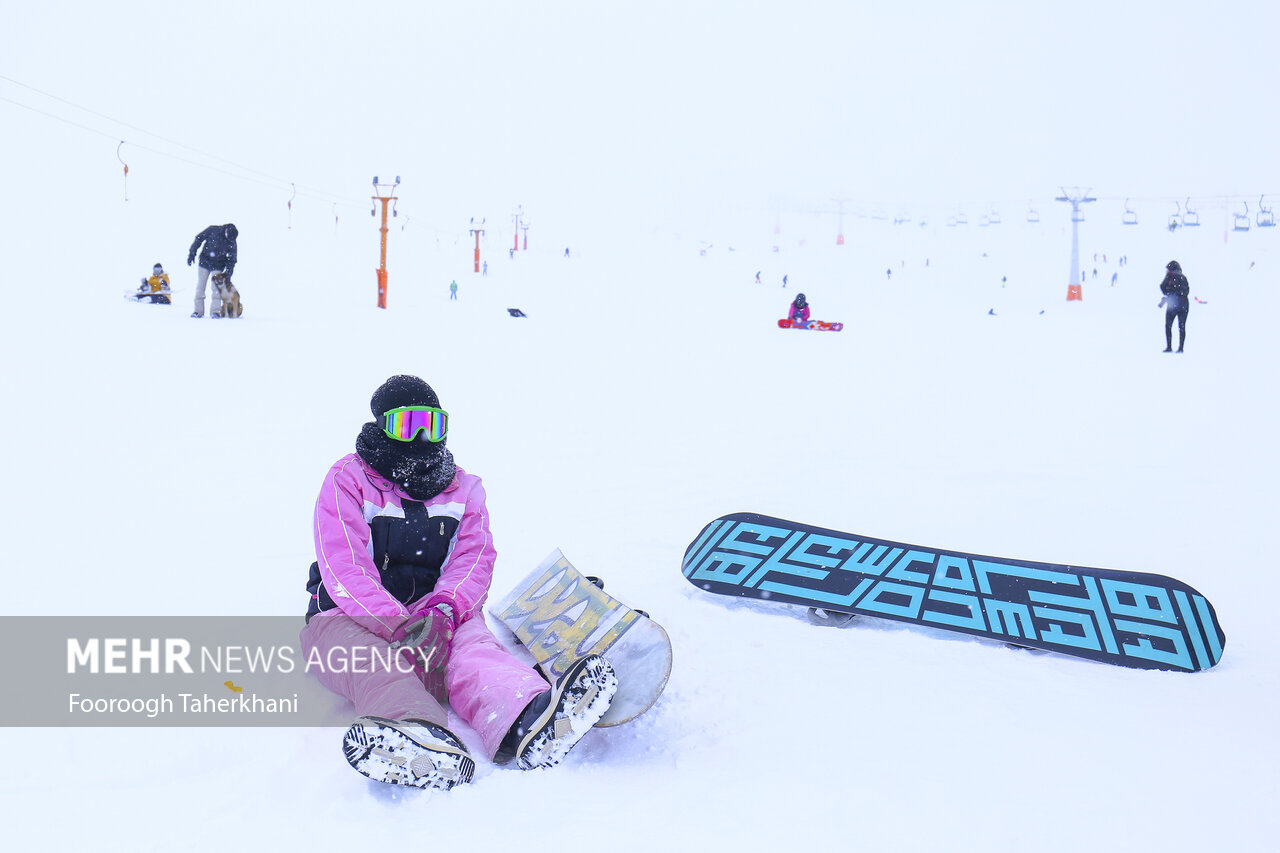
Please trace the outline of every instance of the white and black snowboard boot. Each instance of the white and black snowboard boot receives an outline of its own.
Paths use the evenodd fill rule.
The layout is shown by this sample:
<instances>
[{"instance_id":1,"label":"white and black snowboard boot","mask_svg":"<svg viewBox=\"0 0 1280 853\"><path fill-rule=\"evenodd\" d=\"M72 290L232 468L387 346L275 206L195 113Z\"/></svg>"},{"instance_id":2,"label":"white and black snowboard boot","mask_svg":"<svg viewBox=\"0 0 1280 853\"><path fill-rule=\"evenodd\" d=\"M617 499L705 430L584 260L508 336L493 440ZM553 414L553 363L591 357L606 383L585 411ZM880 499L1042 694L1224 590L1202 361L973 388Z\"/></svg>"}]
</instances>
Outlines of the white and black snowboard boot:
<instances>
[{"instance_id":1,"label":"white and black snowboard boot","mask_svg":"<svg viewBox=\"0 0 1280 853\"><path fill-rule=\"evenodd\" d=\"M597 655L592 655L575 662L551 690L536 697L517 720L500 748L496 760L515 758L518 766L524 770L556 766L607 711L618 688L617 676L608 661Z\"/></svg>"},{"instance_id":2,"label":"white and black snowboard boot","mask_svg":"<svg viewBox=\"0 0 1280 853\"><path fill-rule=\"evenodd\" d=\"M445 728L419 719L392 720L373 716L363 716L356 719L344 736L343 745L345 757L354 769L373 780L398 785L446 790L456 785L470 781L474 775L475 763L460 740Z\"/></svg>"}]
</instances>

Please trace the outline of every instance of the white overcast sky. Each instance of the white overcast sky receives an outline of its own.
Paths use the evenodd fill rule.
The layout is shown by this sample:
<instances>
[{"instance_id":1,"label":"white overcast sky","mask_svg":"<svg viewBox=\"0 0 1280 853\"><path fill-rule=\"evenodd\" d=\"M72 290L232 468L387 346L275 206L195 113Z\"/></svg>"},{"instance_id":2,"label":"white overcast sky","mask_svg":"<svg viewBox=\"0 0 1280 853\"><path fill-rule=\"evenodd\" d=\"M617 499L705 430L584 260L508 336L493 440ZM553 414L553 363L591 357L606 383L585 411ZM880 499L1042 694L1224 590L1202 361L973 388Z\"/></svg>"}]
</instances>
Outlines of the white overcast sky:
<instances>
[{"instance_id":1,"label":"white overcast sky","mask_svg":"<svg viewBox=\"0 0 1280 853\"><path fill-rule=\"evenodd\" d=\"M663 209L841 197L892 203L971 203L1050 196L1062 185L1087 185L1105 197L1279 193L1274 96L1279 5L1273 2L1038 2L837 2L497 1L313 2L51 2L10 14L0 41L0 117L19 137L0 142L0 152L20 157L22 133L50 120L14 101L161 149L147 131L266 173L364 202L372 173L396 173L442 204L508 203L525 197L579 207ZM32 87L134 126L125 129L24 88Z\"/></svg>"}]
</instances>

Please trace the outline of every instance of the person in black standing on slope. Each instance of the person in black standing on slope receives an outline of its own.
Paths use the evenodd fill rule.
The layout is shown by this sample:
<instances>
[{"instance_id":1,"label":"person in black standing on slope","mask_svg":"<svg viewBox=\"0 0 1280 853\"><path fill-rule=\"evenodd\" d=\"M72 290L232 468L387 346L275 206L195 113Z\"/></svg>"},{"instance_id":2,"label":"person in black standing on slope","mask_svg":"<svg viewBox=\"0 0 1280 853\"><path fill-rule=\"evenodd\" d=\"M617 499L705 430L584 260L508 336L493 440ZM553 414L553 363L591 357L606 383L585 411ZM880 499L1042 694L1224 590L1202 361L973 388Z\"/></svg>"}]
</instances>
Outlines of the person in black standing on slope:
<instances>
[{"instance_id":1,"label":"person in black standing on slope","mask_svg":"<svg viewBox=\"0 0 1280 853\"><path fill-rule=\"evenodd\" d=\"M200 318L204 316L206 287L210 274L221 272L230 280L236 264L238 249L237 243L238 231L234 224L228 223L224 225L211 225L198 234L189 249L187 260L189 267L193 264L199 251L199 267L194 309L191 317ZM215 286L210 299L210 317L221 317L221 295Z\"/></svg>"},{"instance_id":2,"label":"person in black standing on slope","mask_svg":"<svg viewBox=\"0 0 1280 853\"><path fill-rule=\"evenodd\" d=\"M1185 337L1185 329L1189 306L1189 283L1178 262L1174 260L1169 262L1166 267L1166 275L1160 286L1161 291L1164 295L1159 305L1165 307L1166 311L1165 317L1166 353L1172 352L1172 325L1176 317L1179 328L1179 345L1177 352L1182 354Z\"/></svg>"}]
</instances>

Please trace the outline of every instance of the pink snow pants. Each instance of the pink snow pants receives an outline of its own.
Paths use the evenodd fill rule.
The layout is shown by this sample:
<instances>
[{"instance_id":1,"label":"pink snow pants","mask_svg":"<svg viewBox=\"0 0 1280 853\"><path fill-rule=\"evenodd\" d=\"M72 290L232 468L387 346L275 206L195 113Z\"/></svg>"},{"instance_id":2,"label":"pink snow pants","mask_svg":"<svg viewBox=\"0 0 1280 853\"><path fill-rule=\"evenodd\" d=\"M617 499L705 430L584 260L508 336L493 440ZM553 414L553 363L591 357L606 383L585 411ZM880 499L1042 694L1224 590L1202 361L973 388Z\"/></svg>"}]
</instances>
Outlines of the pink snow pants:
<instances>
[{"instance_id":1,"label":"pink snow pants","mask_svg":"<svg viewBox=\"0 0 1280 853\"><path fill-rule=\"evenodd\" d=\"M538 672L512 655L493 634L480 614L458 626L453 637L445 677L451 709L479 735L488 759L492 759L504 736L531 699L551 688ZM418 718L448 728L448 715L414 673L374 667L374 672L335 672L315 670L323 685L352 701L358 716L376 716L392 719ZM372 647L384 652L391 644L363 627L335 607L313 616L300 633L303 654L309 659L314 652L326 659L331 649L366 649Z\"/></svg>"}]
</instances>

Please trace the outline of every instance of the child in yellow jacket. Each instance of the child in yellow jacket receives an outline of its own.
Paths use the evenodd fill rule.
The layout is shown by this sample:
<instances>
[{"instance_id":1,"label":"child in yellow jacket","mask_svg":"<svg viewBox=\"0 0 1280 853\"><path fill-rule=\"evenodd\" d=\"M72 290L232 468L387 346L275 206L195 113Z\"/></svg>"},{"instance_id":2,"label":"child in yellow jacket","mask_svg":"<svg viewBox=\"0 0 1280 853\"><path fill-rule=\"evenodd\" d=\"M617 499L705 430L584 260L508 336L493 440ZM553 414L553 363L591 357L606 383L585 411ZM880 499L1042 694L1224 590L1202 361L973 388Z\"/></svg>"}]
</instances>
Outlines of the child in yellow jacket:
<instances>
[{"instance_id":1,"label":"child in yellow jacket","mask_svg":"<svg viewBox=\"0 0 1280 853\"><path fill-rule=\"evenodd\" d=\"M152 303L161 304L170 304L169 294L171 293L170 279L160 263L156 263L153 268L152 276L143 279L135 298L140 301L149 298Z\"/></svg>"}]
</instances>

